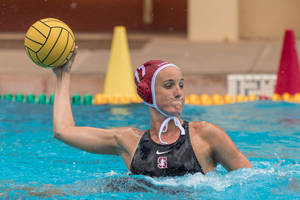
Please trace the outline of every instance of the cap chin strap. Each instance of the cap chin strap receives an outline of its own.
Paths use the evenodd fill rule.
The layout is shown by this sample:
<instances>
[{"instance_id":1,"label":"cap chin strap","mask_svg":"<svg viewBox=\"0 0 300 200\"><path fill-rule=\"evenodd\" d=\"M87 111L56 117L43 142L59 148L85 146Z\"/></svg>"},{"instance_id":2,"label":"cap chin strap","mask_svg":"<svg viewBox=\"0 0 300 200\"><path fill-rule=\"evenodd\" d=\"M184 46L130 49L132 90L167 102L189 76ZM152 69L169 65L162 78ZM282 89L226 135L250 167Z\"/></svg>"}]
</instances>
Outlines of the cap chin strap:
<instances>
[{"instance_id":1,"label":"cap chin strap","mask_svg":"<svg viewBox=\"0 0 300 200\"><path fill-rule=\"evenodd\" d=\"M185 135L185 131L180 122L178 118L174 116L173 117L169 117L164 120L160 127L159 134L158 136L161 143L164 144L168 144L168 143L163 141L161 138L161 135L164 131L164 133L167 132L168 126L169 121L174 120L174 124L180 129L181 133L181 135Z\"/></svg>"},{"instance_id":2,"label":"cap chin strap","mask_svg":"<svg viewBox=\"0 0 300 200\"><path fill-rule=\"evenodd\" d=\"M160 127L159 134L158 133L159 141L163 144L168 144L168 143L163 141L161 138L162 133L163 133L167 132L168 128L168 125L171 120L174 120L175 127L176 126L180 129L181 135L185 135L185 130L182 126L179 119L175 116L172 116L168 115L161 110L160 110L156 104L155 105L147 104L154 108L167 118L163 121Z\"/></svg>"}]
</instances>

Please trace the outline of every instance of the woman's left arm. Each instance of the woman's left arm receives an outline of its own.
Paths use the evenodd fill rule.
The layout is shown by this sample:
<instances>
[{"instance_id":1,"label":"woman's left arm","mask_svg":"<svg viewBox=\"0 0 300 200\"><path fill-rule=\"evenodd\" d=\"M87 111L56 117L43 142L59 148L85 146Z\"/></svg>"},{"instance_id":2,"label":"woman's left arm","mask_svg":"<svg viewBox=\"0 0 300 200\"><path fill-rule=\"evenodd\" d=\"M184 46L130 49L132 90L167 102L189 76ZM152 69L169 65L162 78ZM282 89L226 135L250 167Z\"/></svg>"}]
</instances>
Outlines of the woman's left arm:
<instances>
[{"instance_id":1,"label":"woman's left arm","mask_svg":"<svg viewBox=\"0 0 300 200\"><path fill-rule=\"evenodd\" d=\"M215 161L221 164L225 168L229 171L235 170L241 168L250 168L253 166L252 165L245 155L242 154L238 149L234 143L224 130L219 127L215 125L211 124L207 130L210 133L206 134L210 137L207 137L212 150L212 154Z\"/></svg>"}]
</instances>

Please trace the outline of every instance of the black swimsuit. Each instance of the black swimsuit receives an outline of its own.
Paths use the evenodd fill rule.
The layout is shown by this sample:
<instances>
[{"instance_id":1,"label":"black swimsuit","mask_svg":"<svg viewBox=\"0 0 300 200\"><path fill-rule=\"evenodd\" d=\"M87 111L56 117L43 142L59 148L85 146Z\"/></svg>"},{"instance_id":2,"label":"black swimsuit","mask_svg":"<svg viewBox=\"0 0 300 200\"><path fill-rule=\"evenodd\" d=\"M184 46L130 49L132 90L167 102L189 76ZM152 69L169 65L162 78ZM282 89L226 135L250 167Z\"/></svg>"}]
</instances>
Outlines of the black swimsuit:
<instances>
[{"instance_id":1,"label":"black swimsuit","mask_svg":"<svg viewBox=\"0 0 300 200\"><path fill-rule=\"evenodd\" d=\"M204 174L202 169L196 157L191 144L189 133L189 129L188 122L184 121L183 126L185 130L185 135L180 135L180 136L175 143L164 145L155 143L151 138L149 129L143 136L140 141L131 163L131 172L134 174L138 174L152 176L181 176L187 173L193 174L199 172Z\"/></svg>"}]
</instances>

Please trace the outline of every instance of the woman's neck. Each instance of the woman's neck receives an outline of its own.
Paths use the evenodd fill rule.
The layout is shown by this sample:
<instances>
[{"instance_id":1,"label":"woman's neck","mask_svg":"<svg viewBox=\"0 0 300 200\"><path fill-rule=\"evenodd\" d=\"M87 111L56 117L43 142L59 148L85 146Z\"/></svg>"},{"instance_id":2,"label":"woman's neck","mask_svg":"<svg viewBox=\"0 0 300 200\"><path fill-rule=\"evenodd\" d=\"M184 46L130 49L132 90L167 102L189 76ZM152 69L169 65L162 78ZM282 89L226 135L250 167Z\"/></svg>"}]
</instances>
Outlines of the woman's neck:
<instances>
[{"instance_id":1,"label":"woman's neck","mask_svg":"<svg viewBox=\"0 0 300 200\"><path fill-rule=\"evenodd\" d=\"M159 112L153 108L150 108L150 132L151 138L155 140L156 138L157 140L158 136L162 123L169 117L164 116ZM166 142L170 143L168 141L169 137L172 141L174 139L172 139L175 135L176 137L177 138L180 133L180 129L175 125L174 120L170 120L167 131L162 133L162 138L165 138ZM179 117L177 117L181 123L182 123L182 119Z\"/></svg>"}]
</instances>

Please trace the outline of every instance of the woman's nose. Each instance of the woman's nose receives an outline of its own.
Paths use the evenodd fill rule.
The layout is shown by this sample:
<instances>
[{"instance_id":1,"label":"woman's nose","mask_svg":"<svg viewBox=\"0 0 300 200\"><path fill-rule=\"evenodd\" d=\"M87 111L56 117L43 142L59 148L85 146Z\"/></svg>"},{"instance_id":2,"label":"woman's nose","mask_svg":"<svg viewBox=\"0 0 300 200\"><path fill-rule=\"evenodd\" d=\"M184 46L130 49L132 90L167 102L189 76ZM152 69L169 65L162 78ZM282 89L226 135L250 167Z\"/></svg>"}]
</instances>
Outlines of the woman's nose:
<instances>
[{"instance_id":1,"label":"woman's nose","mask_svg":"<svg viewBox=\"0 0 300 200\"><path fill-rule=\"evenodd\" d=\"M174 94L175 98L181 98L183 95L183 90L180 86L176 86L175 92L175 96Z\"/></svg>"}]
</instances>

